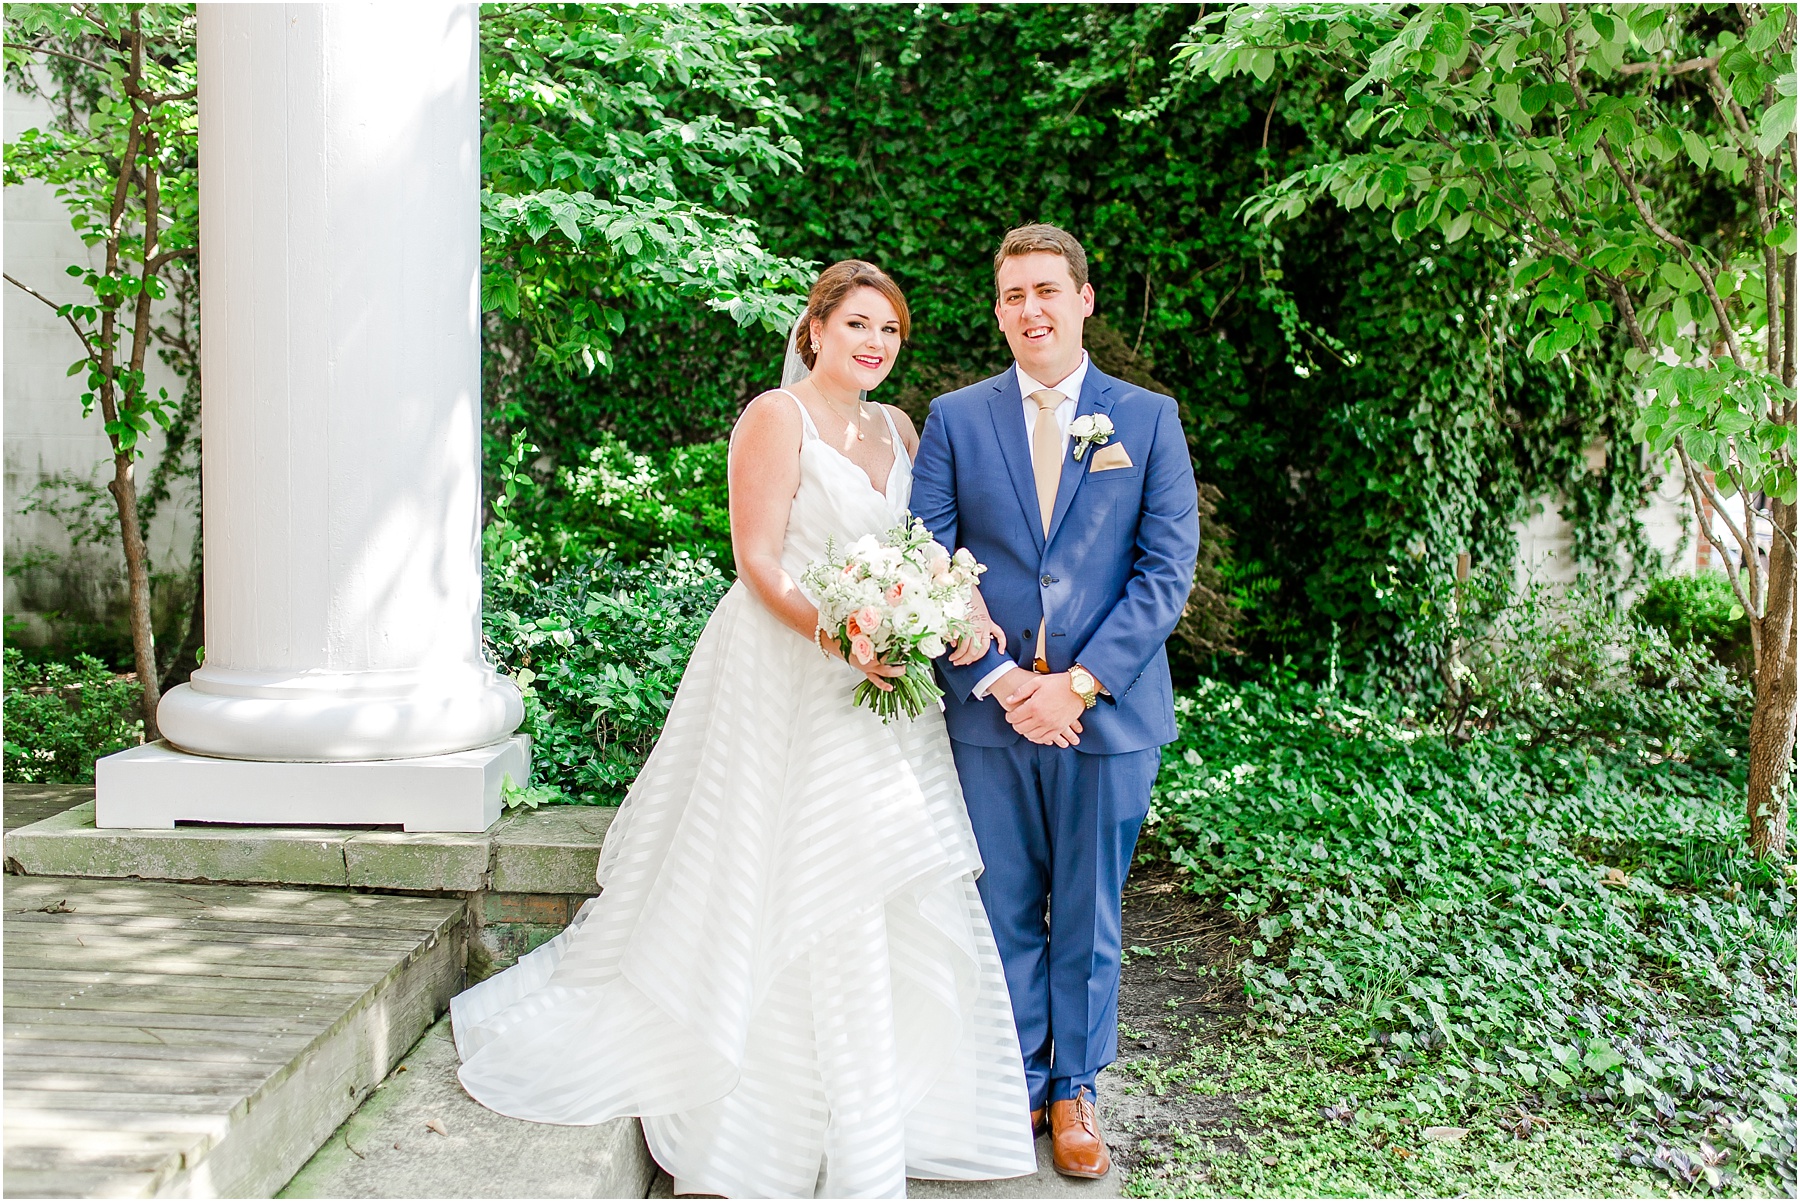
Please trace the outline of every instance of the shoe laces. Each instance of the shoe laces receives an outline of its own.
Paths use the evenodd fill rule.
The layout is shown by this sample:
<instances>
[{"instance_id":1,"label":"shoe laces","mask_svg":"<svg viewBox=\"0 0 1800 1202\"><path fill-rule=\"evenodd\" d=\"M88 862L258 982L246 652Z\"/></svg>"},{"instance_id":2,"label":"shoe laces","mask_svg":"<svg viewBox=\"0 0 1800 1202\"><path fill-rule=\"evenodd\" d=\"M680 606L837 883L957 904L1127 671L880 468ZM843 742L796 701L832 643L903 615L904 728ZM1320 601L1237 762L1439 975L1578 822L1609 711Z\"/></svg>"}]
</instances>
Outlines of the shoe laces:
<instances>
[{"instance_id":1,"label":"shoe laces","mask_svg":"<svg viewBox=\"0 0 1800 1202\"><path fill-rule=\"evenodd\" d=\"M1076 1103L1076 1113L1085 1130L1096 1139L1100 1138L1097 1123L1097 1111L1093 1096L1086 1086L1078 1087L1077 1093L1072 1100Z\"/></svg>"}]
</instances>

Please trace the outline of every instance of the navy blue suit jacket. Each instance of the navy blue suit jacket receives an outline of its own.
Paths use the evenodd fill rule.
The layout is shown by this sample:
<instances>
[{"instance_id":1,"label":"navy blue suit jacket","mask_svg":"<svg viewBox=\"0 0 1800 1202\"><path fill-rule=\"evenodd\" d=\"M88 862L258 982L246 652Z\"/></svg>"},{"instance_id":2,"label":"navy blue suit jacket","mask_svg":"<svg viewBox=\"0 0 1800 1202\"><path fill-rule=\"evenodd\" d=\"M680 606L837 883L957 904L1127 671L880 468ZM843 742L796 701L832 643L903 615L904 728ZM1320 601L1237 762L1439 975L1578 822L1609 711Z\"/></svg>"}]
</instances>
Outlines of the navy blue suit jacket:
<instances>
[{"instance_id":1,"label":"navy blue suit jacket","mask_svg":"<svg viewBox=\"0 0 1800 1202\"><path fill-rule=\"evenodd\" d=\"M1115 754L1161 746L1177 737L1165 645L1189 597L1198 547L1197 495L1191 459L1173 400L1106 375L1090 364L1075 415L1106 414L1133 466L1096 472L1094 449L1076 462L1071 438L1047 538L1043 531L1017 374L1013 370L935 399L919 443L910 509L946 548L966 547L988 568L979 585L992 616L1007 633L1009 656L1028 667L1041 617L1047 625L1046 658L1053 673L1081 662L1111 694L1082 717L1081 753ZM1006 657L992 648L984 659L963 668L938 660L950 736L965 743L1001 748L1020 740L995 699L974 699L972 690Z\"/></svg>"}]
</instances>

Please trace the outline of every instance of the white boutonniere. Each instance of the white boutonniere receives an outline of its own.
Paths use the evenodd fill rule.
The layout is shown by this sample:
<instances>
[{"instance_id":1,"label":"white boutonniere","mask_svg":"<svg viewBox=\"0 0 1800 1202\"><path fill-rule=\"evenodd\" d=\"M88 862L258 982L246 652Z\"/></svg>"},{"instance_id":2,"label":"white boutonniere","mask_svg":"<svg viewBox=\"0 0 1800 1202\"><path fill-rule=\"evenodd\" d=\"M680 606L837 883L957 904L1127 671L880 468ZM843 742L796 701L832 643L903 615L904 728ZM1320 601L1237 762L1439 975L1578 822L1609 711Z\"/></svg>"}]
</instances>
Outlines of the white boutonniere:
<instances>
[{"instance_id":1,"label":"white boutonniere","mask_svg":"<svg viewBox=\"0 0 1800 1202\"><path fill-rule=\"evenodd\" d=\"M1076 418L1070 425L1069 432L1075 443L1073 454L1075 461L1081 461L1089 448L1103 444L1114 435L1114 427L1109 418L1102 414L1090 414Z\"/></svg>"}]
</instances>

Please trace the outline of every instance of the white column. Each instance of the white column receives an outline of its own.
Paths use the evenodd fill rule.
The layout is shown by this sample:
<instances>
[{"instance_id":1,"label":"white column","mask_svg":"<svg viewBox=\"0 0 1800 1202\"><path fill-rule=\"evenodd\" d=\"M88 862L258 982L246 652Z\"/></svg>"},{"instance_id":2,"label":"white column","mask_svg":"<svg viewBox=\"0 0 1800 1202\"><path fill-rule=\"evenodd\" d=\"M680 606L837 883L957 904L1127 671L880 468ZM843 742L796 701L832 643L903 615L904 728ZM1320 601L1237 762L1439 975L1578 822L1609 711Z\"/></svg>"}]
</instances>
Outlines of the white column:
<instances>
[{"instance_id":1,"label":"white column","mask_svg":"<svg viewBox=\"0 0 1800 1202\"><path fill-rule=\"evenodd\" d=\"M158 719L168 743L185 752L239 760L305 762L399 760L501 746L523 718L519 691L480 657L479 154L477 14L473 4L202 4L198 7L206 659L191 681L164 696ZM327 821L290 795L284 814L239 817L235 821ZM121 793L109 814L103 778L101 817L146 826ZM366 808L360 822L394 821Z\"/></svg>"}]
</instances>

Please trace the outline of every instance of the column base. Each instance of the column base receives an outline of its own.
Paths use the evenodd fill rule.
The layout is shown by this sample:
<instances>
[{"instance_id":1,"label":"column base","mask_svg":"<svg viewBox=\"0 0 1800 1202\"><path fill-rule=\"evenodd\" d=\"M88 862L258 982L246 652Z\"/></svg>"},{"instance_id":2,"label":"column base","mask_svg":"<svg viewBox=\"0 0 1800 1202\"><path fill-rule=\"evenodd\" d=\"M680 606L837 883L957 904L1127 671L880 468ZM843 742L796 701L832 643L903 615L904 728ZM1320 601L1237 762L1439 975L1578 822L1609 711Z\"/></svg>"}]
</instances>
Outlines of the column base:
<instances>
[{"instance_id":1,"label":"column base","mask_svg":"<svg viewBox=\"0 0 1800 1202\"><path fill-rule=\"evenodd\" d=\"M471 750L408 759L328 762L277 762L219 759L180 751L165 742L150 743L97 761L95 825L99 828L169 829L181 821L281 826L398 826L407 831L476 832L487 830L502 814L501 787L506 776L522 787L530 778L529 737L517 735Z\"/></svg>"}]
</instances>

